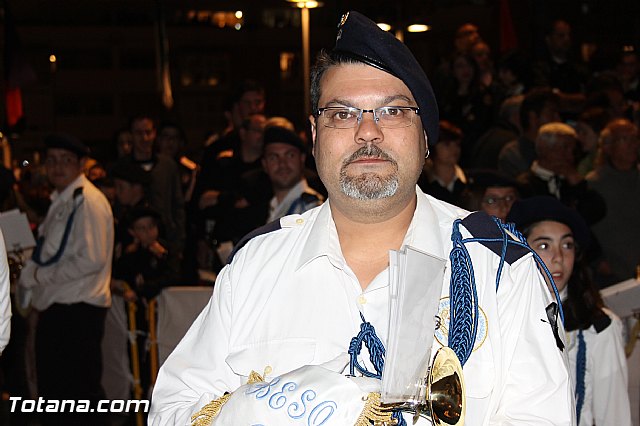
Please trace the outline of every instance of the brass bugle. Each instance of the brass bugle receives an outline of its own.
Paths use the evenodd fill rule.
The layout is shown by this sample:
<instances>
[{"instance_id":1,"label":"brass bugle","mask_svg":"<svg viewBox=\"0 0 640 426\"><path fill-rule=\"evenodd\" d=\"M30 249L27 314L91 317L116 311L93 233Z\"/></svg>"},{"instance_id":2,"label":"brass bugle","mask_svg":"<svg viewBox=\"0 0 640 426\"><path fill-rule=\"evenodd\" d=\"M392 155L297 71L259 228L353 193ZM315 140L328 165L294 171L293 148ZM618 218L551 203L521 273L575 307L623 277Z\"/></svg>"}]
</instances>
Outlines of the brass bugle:
<instances>
[{"instance_id":1,"label":"brass bugle","mask_svg":"<svg viewBox=\"0 0 640 426\"><path fill-rule=\"evenodd\" d=\"M413 424L421 417L428 418L433 426L464 426L466 408L465 407L465 390L462 367L454 351L447 347L438 349L426 376L417 386L421 390L417 396L406 402L397 404L382 404L386 407L414 413Z\"/></svg>"}]
</instances>

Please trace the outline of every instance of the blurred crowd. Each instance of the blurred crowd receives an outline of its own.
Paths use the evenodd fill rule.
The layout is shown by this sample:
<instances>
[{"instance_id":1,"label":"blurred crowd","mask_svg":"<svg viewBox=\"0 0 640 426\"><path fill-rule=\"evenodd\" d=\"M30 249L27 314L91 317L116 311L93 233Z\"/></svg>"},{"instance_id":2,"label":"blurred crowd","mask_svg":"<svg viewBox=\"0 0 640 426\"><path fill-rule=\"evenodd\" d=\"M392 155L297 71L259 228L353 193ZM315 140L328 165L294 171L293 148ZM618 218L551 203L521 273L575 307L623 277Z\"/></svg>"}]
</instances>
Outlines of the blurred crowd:
<instances>
[{"instance_id":1,"label":"blurred crowd","mask_svg":"<svg viewBox=\"0 0 640 426\"><path fill-rule=\"evenodd\" d=\"M440 141L431 148L419 185L427 194L469 210L482 210L505 221L516 200L549 194L578 213L589 226L591 241L585 260L597 286L601 288L635 276L640 256L640 181L638 157L640 146L640 53L633 47L621 45L616 59L596 66L575 55L570 23L557 19L546 29L545 54L535 58L520 50L497 56L473 23L458 27L449 57L443 59L431 77L440 110ZM113 138L115 158L89 158L84 169L85 176L108 198L113 212L115 234L111 288L114 298L144 305L168 285L212 285L235 244L254 229L292 213L300 213L322 203L327 194L316 173L306 129L297 128L285 117L271 117L265 90L257 80L238 81L225 110L227 126L206 136L194 151L179 122L159 121L144 112L134 117ZM0 206L3 211L18 208L27 214L34 231L48 213L51 189L43 166L37 160L13 169L0 168ZM34 395L28 367L16 368L9 347L3 359L5 394ZM16 322L13 345L24 344L30 326L28 319ZM24 348L15 352L24 358Z\"/></svg>"}]
</instances>

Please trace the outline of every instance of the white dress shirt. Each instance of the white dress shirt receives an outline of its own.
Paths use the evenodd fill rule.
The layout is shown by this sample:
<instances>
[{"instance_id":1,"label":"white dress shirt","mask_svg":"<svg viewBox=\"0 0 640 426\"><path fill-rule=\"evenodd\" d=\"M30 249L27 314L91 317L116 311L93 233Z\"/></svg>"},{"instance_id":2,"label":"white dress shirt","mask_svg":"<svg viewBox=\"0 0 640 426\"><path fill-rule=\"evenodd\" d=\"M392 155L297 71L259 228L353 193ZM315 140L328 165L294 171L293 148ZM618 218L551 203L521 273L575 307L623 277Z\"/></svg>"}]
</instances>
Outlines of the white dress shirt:
<instances>
[{"instance_id":1,"label":"white dress shirt","mask_svg":"<svg viewBox=\"0 0 640 426\"><path fill-rule=\"evenodd\" d=\"M20 282L27 287L32 287L33 294L31 301L32 306L41 311L46 309L54 303L69 304L82 302L101 307L108 307L111 303L109 286L110 282L114 234L112 213L110 205L106 198L84 175L80 175L61 192L54 191L51 196L52 203L43 222L39 226L39 236L44 236L45 240L41 252L41 260L46 261L54 256L60 246L69 215L73 210L75 201L73 195L76 188L81 187L84 199L77 209L65 249L59 260L47 266L39 266L31 259L27 261L21 273Z\"/></svg>"},{"instance_id":2,"label":"white dress shirt","mask_svg":"<svg viewBox=\"0 0 640 426\"><path fill-rule=\"evenodd\" d=\"M351 338L357 335L361 322L360 313L373 325L379 338L386 344L388 332L389 268L377 276L364 291L343 257L329 202L301 215L288 216L281 219L282 229L256 237L247 244L219 274L212 298L180 343L161 368L153 393L149 423L154 426L190 424L190 417L210 401L245 384L250 371L265 372L267 380L305 365L323 363L347 351ZM478 336L476 348L463 368L466 387L467 425L570 425L574 423L572 389L564 355L557 348L545 311L551 299L530 253L503 268L501 286L496 290L495 276L499 265L499 257L481 244L472 243L466 246L473 260L479 305L486 318L486 333ZM417 187L417 208L403 243L438 257L448 259L451 248L452 221L469 213L423 194ZM448 296L451 268L448 260L441 295ZM360 362L373 371L366 354ZM442 345L435 339L432 354ZM417 424L428 425L428 420L421 417ZM462 227L463 238L470 234Z\"/></svg>"},{"instance_id":3,"label":"white dress shirt","mask_svg":"<svg viewBox=\"0 0 640 426\"><path fill-rule=\"evenodd\" d=\"M320 204L323 197L310 187L304 178L290 189L286 196L278 203L276 196L272 197L269 206L269 216L267 223L275 220L289 214L300 214ZM318 199L316 203L310 204L300 199L303 193L314 194ZM297 201L298 204L294 206Z\"/></svg>"}]
</instances>

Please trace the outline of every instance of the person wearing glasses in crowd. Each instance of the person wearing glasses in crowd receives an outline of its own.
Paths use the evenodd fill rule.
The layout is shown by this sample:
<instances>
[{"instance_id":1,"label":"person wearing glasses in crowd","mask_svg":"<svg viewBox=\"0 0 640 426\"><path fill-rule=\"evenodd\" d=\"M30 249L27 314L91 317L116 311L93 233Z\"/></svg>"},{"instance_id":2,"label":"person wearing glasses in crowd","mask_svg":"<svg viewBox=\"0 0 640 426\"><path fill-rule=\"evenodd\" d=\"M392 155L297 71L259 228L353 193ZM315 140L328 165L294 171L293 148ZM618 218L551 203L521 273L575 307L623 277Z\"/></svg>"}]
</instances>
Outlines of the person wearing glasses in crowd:
<instances>
[{"instance_id":1,"label":"person wearing glasses in crowd","mask_svg":"<svg viewBox=\"0 0 640 426\"><path fill-rule=\"evenodd\" d=\"M525 235L531 247L540 257L551 274L561 299L564 312L564 326L567 332L567 347L574 386L578 426L607 425L631 425L631 414L627 387L628 375L621 320L605 307L598 291L593 282L583 255L590 242L590 230L578 213L551 196L536 196L517 201L506 219L515 223ZM549 290L554 293L550 283Z\"/></svg>"},{"instance_id":2,"label":"person wearing glasses in crowd","mask_svg":"<svg viewBox=\"0 0 640 426\"><path fill-rule=\"evenodd\" d=\"M392 412L380 406L381 346L387 345L390 271L389 252L407 245L445 260L454 249L452 260L436 290L444 314L455 297L467 311L439 323L432 348L415 347L426 352L449 345L464 366L466 393L466 424L571 425L573 413L569 373L558 348L551 323L560 320L544 310L552 301L529 251L508 248L499 279L496 275L503 241L511 239L498 222L483 214L472 214L424 194L416 185L429 147L437 142L438 111L430 83L416 59L404 44L357 11L343 15L334 50L320 53L312 73L312 102L311 131L317 170L330 195L324 204L300 215L286 216L246 237L236 248L231 261L218 276L213 297L161 369L154 389L149 420L151 425L186 424L284 424L365 425L371 421L410 424L413 413ZM475 235L494 236L499 245L495 253L488 245L465 241ZM350 348L350 341L361 332L369 333L366 346ZM348 363L358 364L357 373L345 368ZM429 419L419 418L417 425L430 425ZM476 311L477 327L470 313ZM475 279L460 280L461 274Z\"/></svg>"},{"instance_id":3,"label":"person wearing glasses in crowd","mask_svg":"<svg viewBox=\"0 0 640 426\"><path fill-rule=\"evenodd\" d=\"M481 210L485 212L490 216L494 216L504 222L514 202L521 197L520 186L517 181L497 171L489 169L473 169L467 170L468 184L466 190L462 197L463 199L463 207L473 211L477 210Z\"/></svg>"}]
</instances>

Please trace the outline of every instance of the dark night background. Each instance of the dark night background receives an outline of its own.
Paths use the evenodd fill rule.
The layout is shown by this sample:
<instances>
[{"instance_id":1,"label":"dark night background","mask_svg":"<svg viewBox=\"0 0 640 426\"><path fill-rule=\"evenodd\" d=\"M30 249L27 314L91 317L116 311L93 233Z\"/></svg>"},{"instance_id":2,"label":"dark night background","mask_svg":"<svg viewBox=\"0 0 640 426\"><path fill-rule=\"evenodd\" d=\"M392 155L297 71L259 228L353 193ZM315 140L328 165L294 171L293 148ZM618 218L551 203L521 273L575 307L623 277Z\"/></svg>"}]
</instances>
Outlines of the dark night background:
<instances>
[{"instance_id":1,"label":"dark night background","mask_svg":"<svg viewBox=\"0 0 640 426\"><path fill-rule=\"evenodd\" d=\"M20 56L35 73L35 79L22 87L25 121L11 138L15 159L28 158L45 134L54 131L64 131L75 134L91 145L98 157L108 158L116 154L111 142L114 132L124 126L131 115L147 111L160 118L170 118L185 127L191 147L199 146L207 133L224 127L223 106L233 82L245 77L255 78L265 85L267 94L267 114L289 116L300 129L305 127L302 69L300 11L285 0L224 1L168 0L4 0L5 12L10 11L21 42ZM318 49L332 47L339 18L345 10L357 10L377 21L382 20L395 25L417 22L430 24L432 30L425 33L405 33L405 40L429 74L451 50L454 31L463 22L475 22L493 51L494 62L499 56L500 0L387 0L347 1L325 0L322 7L310 11L310 40L312 61ZM591 63L595 67L609 64L611 54L624 45L640 45L640 2L633 0L524 0L509 2L519 46L533 55L541 49L545 23L560 16L573 24L574 49L579 56L582 44L594 44L598 47ZM157 19L161 10L166 24L174 107L167 111L161 104L156 61ZM212 18L214 12L243 10L242 29L219 28ZM281 53L288 53L291 69L281 72ZM4 12L3 27L7 27L9 14ZM49 55L56 55L56 65L50 64ZM6 36L0 46L6 50ZM4 121L4 101L0 110Z\"/></svg>"}]
</instances>

